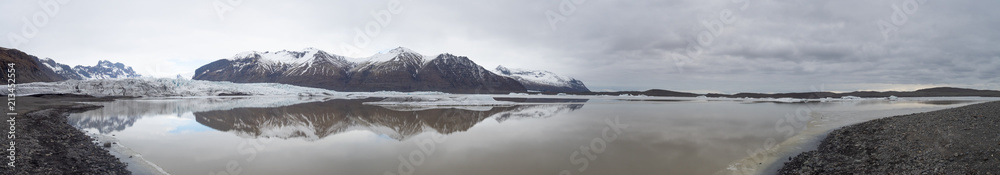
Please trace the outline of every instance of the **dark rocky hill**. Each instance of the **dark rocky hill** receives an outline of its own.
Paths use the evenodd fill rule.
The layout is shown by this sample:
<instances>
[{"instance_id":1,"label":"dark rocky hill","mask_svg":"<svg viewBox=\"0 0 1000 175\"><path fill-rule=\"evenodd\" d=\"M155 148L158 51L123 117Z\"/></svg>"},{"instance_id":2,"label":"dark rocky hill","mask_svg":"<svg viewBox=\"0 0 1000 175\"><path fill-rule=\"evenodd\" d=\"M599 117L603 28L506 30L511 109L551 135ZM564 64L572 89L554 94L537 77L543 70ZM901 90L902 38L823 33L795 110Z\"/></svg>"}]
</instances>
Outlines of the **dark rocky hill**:
<instances>
[{"instance_id":1,"label":"dark rocky hill","mask_svg":"<svg viewBox=\"0 0 1000 175\"><path fill-rule=\"evenodd\" d=\"M2 70L5 80L10 72L10 64L14 63L14 71L16 83L46 82L50 82L66 80L66 78L60 75L48 67L43 65L37 57L36 57L15 49L4 48L0 47L0 63L2 63Z\"/></svg>"}]
</instances>

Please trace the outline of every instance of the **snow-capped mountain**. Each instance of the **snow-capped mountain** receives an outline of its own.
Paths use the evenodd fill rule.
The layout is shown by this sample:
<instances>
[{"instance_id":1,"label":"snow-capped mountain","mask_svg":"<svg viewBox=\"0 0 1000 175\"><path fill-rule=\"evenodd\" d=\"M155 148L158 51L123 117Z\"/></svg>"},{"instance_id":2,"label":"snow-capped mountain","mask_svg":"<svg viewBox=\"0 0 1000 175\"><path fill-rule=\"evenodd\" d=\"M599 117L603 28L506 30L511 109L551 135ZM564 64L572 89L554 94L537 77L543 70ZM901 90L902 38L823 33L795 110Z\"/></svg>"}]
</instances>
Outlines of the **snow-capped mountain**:
<instances>
[{"instance_id":1,"label":"snow-capped mountain","mask_svg":"<svg viewBox=\"0 0 1000 175\"><path fill-rule=\"evenodd\" d=\"M105 60L100 60L97 65L93 66L74 66L73 70L77 72L82 77L86 79L104 79L127 78L132 78L141 77L130 67L118 62L113 63L109 61Z\"/></svg>"},{"instance_id":2,"label":"snow-capped mountain","mask_svg":"<svg viewBox=\"0 0 1000 175\"><path fill-rule=\"evenodd\" d=\"M270 82L322 88L337 87L343 87L343 80L349 78L347 71L356 65L352 62L346 61L344 57L330 54L317 49L308 48L301 51L253 52L241 53L230 59L221 59L196 69L195 74L192 79L196 80L227 81L239 83L266 83Z\"/></svg>"},{"instance_id":3,"label":"snow-capped mountain","mask_svg":"<svg viewBox=\"0 0 1000 175\"><path fill-rule=\"evenodd\" d=\"M48 58L44 58L39 60L42 64L56 73L67 79L74 80L103 79L128 78L134 78L142 76L138 74L130 67L118 62L113 63L106 60L100 60L96 66L84 66L78 65L71 68L67 65L56 62L52 59Z\"/></svg>"},{"instance_id":4,"label":"snow-capped mountain","mask_svg":"<svg viewBox=\"0 0 1000 175\"><path fill-rule=\"evenodd\" d=\"M548 71L537 70L514 69L505 67L501 65L494 69L494 73L504 76L510 77L520 82L527 90L547 92L589 92L590 90L585 86L583 82L574 78L562 76L556 74Z\"/></svg>"},{"instance_id":5,"label":"snow-capped mountain","mask_svg":"<svg viewBox=\"0 0 1000 175\"><path fill-rule=\"evenodd\" d=\"M350 70L351 76L346 83L345 91L365 91L369 88L353 88L356 87L374 86L399 91L413 91L416 89L412 86L420 83L417 78L418 73L425 63L425 56L408 49L400 47L384 53L379 53L370 57L360 59L356 59L358 66Z\"/></svg>"},{"instance_id":6,"label":"snow-capped mountain","mask_svg":"<svg viewBox=\"0 0 1000 175\"><path fill-rule=\"evenodd\" d=\"M351 58L330 54L314 48L308 48L301 51L255 52L246 52L229 59L222 59L198 68L193 79L197 80L226 81L241 83L250 83L271 82L330 89L340 91L438 91L454 93L501 93L526 91L522 85L514 79L494 74L466 57L444 54L426 56L406 48L400 47L386 52L363 58Z\"/></svg>"},{"instance_id":7,"label":"snow-capped mountain","mask_svg":"<svg viewBox=\"0 0 1000 175\"><path fill-rule=\"evenodd\" d=\"M39 59L40 63L53 71L57 74L67 79L69 79L82 80L83 78L74 70L69 66L67 65L58 63L53 60L49 58L45 58L43 59Z\"/></svg>"}]
</instances>

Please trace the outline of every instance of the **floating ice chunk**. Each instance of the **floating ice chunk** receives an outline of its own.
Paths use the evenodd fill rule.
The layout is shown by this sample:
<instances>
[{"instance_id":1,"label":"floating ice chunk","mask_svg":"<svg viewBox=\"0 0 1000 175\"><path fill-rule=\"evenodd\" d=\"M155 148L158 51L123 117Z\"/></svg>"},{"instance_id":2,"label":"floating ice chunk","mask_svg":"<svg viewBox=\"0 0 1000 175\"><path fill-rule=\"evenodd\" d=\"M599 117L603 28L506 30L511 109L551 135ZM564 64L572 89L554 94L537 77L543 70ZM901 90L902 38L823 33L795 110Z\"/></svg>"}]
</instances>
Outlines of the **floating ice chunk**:
<instances>
[{"instance_id":1,"label":"floating ice chunk","mask_svg":"<svg viewBox=\"0 0 1000 175\"><path fill-rule=\"evenodd\" d=\"M891 101L896 101L900 99L896 96L890 96L885 99Z\"/></svg>"},{"instance_id":2,"label":"floating ice chunk","mask_svg":"<svg viewBox=\"0 0 1000 175\"><path fill-rule=\"evenodd\" d=\"M845 96L841 97L841 99L850 100L858 100L862 99L861 97L853 96Z\"/></svg>"},{"instance_id":3,"label":"floating ice chunk","mask_svg":"<svg viewBox=\"0 0 1000 175\"><path fill-rule=\"evenodd\" d=\"M804 99L790 98L777 98L779 99L774 99L770 101L776 102L791 103L803 102L805 102L808 101Z\"/></svg>"},{"instance_id":4,"label":"floating ice chunk","mask_svg":"<svg viewBox=\"0 0 1000 175\"><path fill-rule=\"evenodd\" d=\"M516 96L526 96L530 94L525 93L516 93L512 92L510 93L509 94L509 95Z\"/></svg>"}]
</instances>

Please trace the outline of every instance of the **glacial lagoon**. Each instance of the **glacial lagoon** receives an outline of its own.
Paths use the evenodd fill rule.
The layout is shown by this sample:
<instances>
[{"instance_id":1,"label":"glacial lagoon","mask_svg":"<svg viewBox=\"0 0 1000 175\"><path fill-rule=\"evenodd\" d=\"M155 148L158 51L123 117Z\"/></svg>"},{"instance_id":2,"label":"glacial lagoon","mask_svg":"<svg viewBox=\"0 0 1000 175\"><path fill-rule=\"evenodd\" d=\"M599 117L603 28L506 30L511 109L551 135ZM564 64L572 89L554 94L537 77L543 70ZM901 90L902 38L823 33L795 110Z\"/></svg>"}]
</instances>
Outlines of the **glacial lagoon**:
<instances>
[{"instance_id":1,"label":"glacial lagoon","mask_svg":"<svg viewBox=\"0 0 1000 175\"><path fill-rule=\"evenodd\" d=\"M533 97L501 96L519 102L513 105L497 106L457 106L406 108L363 104L380 99L331 99L288 97L166 98L145 98L96 103L104 108L70 115L68 123L92 135L114 139L116 150L128 150L116 155L123 159L139 159L172 174L429 174L440 175L479 174L483 175L538 174L747 174L773 172L783 160L795 153L814 148L817 141L830 129L877 118L950 108L998 99L973 97L933 98L906 98L894 101L878 99L793 103L691 98L567 97L543 96Z\"/></svg>"}]
</instances>

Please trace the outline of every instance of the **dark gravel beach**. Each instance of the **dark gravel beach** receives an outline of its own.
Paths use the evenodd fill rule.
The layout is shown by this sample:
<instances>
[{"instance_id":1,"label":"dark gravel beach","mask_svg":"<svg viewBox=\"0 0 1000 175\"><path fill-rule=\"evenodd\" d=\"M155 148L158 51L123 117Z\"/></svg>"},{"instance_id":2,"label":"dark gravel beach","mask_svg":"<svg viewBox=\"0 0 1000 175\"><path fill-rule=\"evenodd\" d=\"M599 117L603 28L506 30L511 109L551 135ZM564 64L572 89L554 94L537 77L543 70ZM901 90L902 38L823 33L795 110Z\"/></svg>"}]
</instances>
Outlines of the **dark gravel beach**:
<instances>
[{"instance_id":1,"label":"dark gravel beach","mask_svg":"<svg viewBox=\"0 0 1000 175\"><path fill-rule=\"evenodd\" d=\"M81 131L67 124L67 117L69 113L86 111L99 108L100 106L70 103L67 101L99 101L110 100L90 97L74 96L46 96L42 97L18 97L19 111L23 111L27 114L20 115L15 118L16 124L15 142L16 150L16 167L10 167L6 164L11 161L4 157L4 168L0 168L0 174L132 174L126 170L126 164L121 162L100 145L92 143L92 139ZM8 152L10 138L4 137L3 142L5 149L4 156L10 155ZM4 131L10 126L4 126Z\"/></svg>"},{"instance_id":2,"label":"dark gravel beach","mask_svg":"<svg viewBox=\"0 0 1000 175\"><path fill-rule=\"evenodd\" d=\"M929 112L884 118L853 125L832 131L821 143L817 150L805 152L793 158L779 170L778 174L1000 174L1000 101Z\"/></svg>"}]
</instances>

